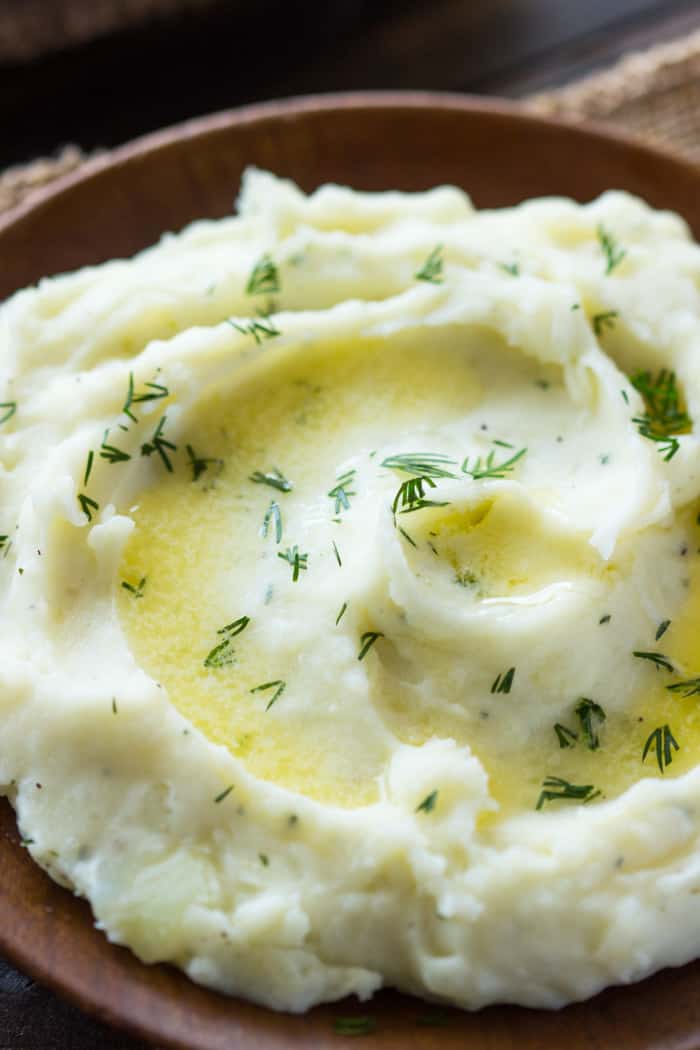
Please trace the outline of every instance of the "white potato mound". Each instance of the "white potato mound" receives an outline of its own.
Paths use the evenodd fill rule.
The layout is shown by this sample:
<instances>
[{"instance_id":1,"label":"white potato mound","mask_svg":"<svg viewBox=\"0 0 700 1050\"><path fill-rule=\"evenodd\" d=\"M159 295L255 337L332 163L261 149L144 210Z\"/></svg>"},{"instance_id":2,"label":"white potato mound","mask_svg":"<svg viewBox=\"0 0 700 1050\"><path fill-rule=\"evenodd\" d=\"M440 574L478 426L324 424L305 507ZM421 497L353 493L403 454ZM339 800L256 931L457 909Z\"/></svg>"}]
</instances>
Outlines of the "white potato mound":
<instances>
[{"instance_id":1,"label":"white potato mound","mask_svg":"<svg viewBox=\"0 0 700 1050\"><path fill-rule=\"evenodd\" d=\"M0 790L13 802L26 847L51 876L90 901L99 928L147 962L170 961L204 985L291 1012L353 993L365 1000L384 984L470 1009L501 1001L553 1008L700 954L700 732L698 659L700 446L692 422L700 416L700 252L680 219L617 191L584 206L556 198L480 213L458 189L370 195L328 185L309 196L268 173L246 174L237 217L194 225L134 258L43 281L0 306Z\"/></svg>"}]
</instances>

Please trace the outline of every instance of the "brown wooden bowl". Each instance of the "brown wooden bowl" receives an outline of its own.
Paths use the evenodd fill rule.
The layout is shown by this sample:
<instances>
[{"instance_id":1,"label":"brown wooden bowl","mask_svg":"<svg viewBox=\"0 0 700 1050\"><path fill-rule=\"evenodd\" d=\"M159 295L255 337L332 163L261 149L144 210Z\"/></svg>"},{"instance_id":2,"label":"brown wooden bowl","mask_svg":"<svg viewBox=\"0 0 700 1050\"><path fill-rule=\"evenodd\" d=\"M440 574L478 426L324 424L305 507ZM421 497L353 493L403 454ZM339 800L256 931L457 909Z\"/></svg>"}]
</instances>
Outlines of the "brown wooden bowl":
<instances>
[{"instance_id":1,"label":"brown wooden bowl","mask_svg":"<svg viewBox=\"0 0 700 1050\"><path fill-rule=\"evenodd\" d=\"M700 169L604 130L541 119L500 102L427 94L369 94L295 100L252 107L206 118L150 136L98 160L0 221L0 298L46 275L133 252L198 217L229 214L243 168L253 163L292 178L307 190L329 180L364 189L423 189L446 181L465 187L480 207L506 205L540 194L560 194L586 201L608 188L622 188L642 196L654 206L678 210L700 236ZM700 1046L700 963L665 971L637 985L610 989L591 1000L554 1012L497 1006L473 1014L445 1010L441 1027L427 1026L431 1008L408 997L385 991L363 1007L354 1002L318 1007L303 1017L282 1015L202 989L168 966L144 966L128 951L111 945L93 926L89 906L52 883L20 845L11 806L0 802L0 950L26 971L106 1021L165 1046L190 1050L271 1050L337 1047L343 1038L333 1032L334 1018L351 1015L372 1015L377 1029L361 1045L408 1050L563 1050L691 1050Z\"/></svg>"}]
</instances>

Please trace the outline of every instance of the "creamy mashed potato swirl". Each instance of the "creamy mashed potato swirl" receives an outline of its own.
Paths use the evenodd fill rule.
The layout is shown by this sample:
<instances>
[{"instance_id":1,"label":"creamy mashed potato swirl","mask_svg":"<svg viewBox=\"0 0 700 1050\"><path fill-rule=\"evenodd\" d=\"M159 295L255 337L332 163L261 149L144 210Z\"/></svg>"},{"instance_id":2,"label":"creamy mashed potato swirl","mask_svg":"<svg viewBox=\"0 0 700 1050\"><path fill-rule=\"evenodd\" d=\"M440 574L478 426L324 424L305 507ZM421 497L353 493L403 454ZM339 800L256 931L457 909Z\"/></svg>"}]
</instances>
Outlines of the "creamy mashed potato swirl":
<instances>
[{"instance_id":1,"label":"creamy mashed potato swirl","mask_svg":"<svg viewBox=\"0 0 700 1050\"><path fill-rule=\"evenodd\" d=\"M53 877L90 901L99 928L147 962L170 961L204 985L293 1012L353 993L365 999L384 984L473 1009L499 1000L553 1008L700 953L700 656L698 652L700 511L700 252L680 219L615 191L586 206L555 198L479 213L458 189L369 195L326 186L307 198L288 181L249 171L235 218L196 224L136 257L42 282L0 307L0 786L15 807L26 848Z\"/></svg>"}]
</instances>

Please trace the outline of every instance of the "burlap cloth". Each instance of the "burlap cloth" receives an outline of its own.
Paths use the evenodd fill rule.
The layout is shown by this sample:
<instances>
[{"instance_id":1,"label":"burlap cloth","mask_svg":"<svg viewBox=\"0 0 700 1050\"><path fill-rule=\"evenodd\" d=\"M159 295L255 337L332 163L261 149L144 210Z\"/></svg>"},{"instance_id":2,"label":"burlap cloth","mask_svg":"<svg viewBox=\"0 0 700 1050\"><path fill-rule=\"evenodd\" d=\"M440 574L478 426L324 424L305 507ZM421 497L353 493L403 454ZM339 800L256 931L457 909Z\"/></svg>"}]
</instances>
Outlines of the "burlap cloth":
<instances>
[{"instance_id":1,"label":"burlap cloth","mask_svg":"<svg viewBox=\"0 0 700 1050\"><path fill-rule=\"evenodd\" d=\"M558 89L532 96L525 101L534 111L547 115L561 115L574 119L590 118L616 125L649 141L673 149L700 163L700 30L682 39L658 46L642 52L629 54L610 68ZM78 168L86 157L79 147L68 145L55 158L38 160L28 165L10 169L0 175L0 212L9 209L55 179ZM168 0L154 0L154 5L167 4Z\"/></svg>"}]
</instances>

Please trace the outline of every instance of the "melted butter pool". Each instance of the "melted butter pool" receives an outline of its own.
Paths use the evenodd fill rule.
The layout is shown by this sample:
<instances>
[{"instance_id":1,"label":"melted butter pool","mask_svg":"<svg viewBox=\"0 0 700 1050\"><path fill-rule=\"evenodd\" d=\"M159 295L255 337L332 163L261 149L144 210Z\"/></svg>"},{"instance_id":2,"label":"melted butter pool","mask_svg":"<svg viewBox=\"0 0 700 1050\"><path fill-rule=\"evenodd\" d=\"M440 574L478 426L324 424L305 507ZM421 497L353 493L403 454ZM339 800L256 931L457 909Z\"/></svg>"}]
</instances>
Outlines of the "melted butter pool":
<instances>
[{"instance_id":1,"label":"melted butter pool","mask_svg":"<svg viewBox=\"0 0 700 1050\"><path fill-rule=\"evenodd\" d=\"M167 689L170 700L207 737L242 759L254 775L325 802L356 808L378 799L377 782L391 755L391 739L418 745L437 735L470 745L486 768L501 814L533 809L545 775L560 776L575 784L592 784L611 799L644 776L660 776L653 754L641 765L643 744L654 727L668 723L681 746L664 776L676 776L695 766L700 749L700 698L679 699L664 688L673 679L661 670L625 713L609 717L601 731L600 749L560 748L554 730L515 739L504 730L510 696L489 696L465 709L450 692L449 675L444 676L444 706L413 703L411 691L385 670L391 642L378 640L376 652L354 670L366 672L375 710L387 736L358 741L354 723L346 720L335 690L298 685L300 656L291 651L285 636L278 652L260 643L252 629L234 639L235 662L220 668L205 667L206 656L221 639L220 628L248 614L252 594L259 603L257 617L274 616L292 566L276 556L294 542L305 520L332 520L335 508L327 495L347 458L360 455L371 468L374 450L415 431L417 447L458 439L466 412L471 414L468 430L485 428L477 413L486 388L507 404L526 384L532 399L542 398L535 364L513 354L506 369L493 359L486 334L474 345L443 332L432 335L429 349L418 336L313 349L272 374L261 368L198 405L181 440L177 469L141 495L133 515L136 527L124 553L119 579L135 587L145 578L142 596L119 586L118 610L124 632L139 664ZM535 562L519 535L508 535L508 516L500 511L464 523L448 512L443 523L444 558L460 591L478 555L488 571L516 590L561 574L573 559L581 569L580 554L562 547ZM688 559L688 601L659 646L679 668L700 669L696 624L700 623L700 570L697 556ZM308 565L291 591L303 619L305 604L314 602L314 574L331 571L311 544ZM260 533L265 514L274 499L282 513L283 539L279 547ZM277 468L294 483L290 493L250 481L252 473ZM214 461L196 482L182 452L185 446ZM354 510L353 503L332 527L341 550ZM262 684L283 680L288 685L270 709L271 690L252 692ZM564 391L550 390L548 408L565 418ZM333 611L328 618L329 637L345 593L340 573ZM600 625L601 647L613 624ZM320 705L334 717L315 718Z\"/></svg>"}]
</instances>

